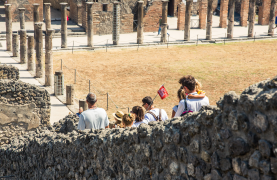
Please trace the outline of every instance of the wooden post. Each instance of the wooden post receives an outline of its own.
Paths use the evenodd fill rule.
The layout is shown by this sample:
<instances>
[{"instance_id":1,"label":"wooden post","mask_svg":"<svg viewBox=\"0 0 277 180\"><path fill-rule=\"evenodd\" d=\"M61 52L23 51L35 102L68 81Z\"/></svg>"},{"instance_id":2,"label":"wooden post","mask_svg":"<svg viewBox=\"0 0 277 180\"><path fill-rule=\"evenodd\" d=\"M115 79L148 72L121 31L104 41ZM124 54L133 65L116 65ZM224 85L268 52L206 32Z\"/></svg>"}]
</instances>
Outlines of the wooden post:
<instances>
[{"instance_id":1,"label":"wooden post","mask_svg":"<svg viewBox=\"0 0 277 180\"><path fill-rule=\"evenodd\" d=\"M268 35L273 37L274 35L275 18L276 4L276 0L271 0L270 14L269 21Z\"/></svg>"},{"instance_id":2,"label":"wooden post","mask_svg":"<svg viewBox=\"0 0 277 180\"><path fill-rule=\"evenodd\" d=\"M249 20L248 33L248 37L253 37L254 35L254 31L255 17L255 13L256 15L255 10L255 8L256 0L250 0L249 11Z\"/></svg>"},{"instance_id":3,"label":"wooden post","mask_svg":"<svg viewBox=\"0 0 277 180\"><path fill-rule=\"evenodd\" d=\"M230 6L228 20L227 34L227 38L232 39L233 39L233 35L234 21L234 16L235 4L235 0L230 0Z\"/></svg>"}]
</instances>

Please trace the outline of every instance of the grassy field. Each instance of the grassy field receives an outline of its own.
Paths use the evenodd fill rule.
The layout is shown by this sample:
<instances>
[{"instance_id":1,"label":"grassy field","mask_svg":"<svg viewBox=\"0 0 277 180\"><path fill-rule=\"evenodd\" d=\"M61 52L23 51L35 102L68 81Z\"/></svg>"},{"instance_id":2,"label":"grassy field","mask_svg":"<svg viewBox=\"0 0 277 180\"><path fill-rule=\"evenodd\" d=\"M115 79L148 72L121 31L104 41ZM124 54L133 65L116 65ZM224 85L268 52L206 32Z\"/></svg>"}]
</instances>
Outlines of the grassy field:
<instances>
[{"instance_id":1,"label":"grassy field","mask_svg":"<svg viewBox=\"0 0 277 180\"><path fill-rule=\"evenodd\" d=\"M54 70L60 70L60 61L57 59L63 59L65 84L74 84L74 69L77 69L77 82L75 86L76 97L80 99L84 99L89 90L88 85L88 79L91 79L91 91L97 94L98 100L98 106L106 109L107 105L107 97L106 93L108 92L113 102L109 99L109 108L107 112L110 118L117 108L113 103L121 108L132 107L136 105L142 106L142 97L149 96L154 97L160 85L164 84L170 96L163 100L157 97L154 103L155 107L164 108L171 118L172 107L178 103L176 92L180 86L178 83L179 78L185 75L192 75L202 83L203 89L210 100L210 105L215 105L221 96L230 91L235 91L238 95L251 84L273 77L277 75L277 40L272 40L268 41L243 42L237 43L200 45L198 46L170 46L169 48L163 47L146 47L138 49L111 49L106 52L103 50L98 50L94 52L85 51L73 52L60 52L54 53ZM127 109L122 109L123 112L127 112Z\"/></svg>"}]
</instances>

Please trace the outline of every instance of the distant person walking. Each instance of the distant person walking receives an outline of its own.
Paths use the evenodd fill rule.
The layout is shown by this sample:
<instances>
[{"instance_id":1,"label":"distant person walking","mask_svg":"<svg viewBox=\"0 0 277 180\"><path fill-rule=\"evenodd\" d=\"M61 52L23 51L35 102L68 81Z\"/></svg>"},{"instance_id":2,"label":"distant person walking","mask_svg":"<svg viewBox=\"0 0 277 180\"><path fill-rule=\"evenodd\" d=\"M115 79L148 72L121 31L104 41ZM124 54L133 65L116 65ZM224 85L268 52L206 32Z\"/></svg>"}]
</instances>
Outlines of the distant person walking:
<instances>
[{"instance_id":1,"label":"distant person walking","mask_svg":"<svg viewBox=\"0 0 277 180\"><path fill-rule=\"evenodd\" d=\"M142 106L146 109L146 113L144 117L145 120L149 122L152 121L164 121L168 119L167 112L166 114L165 110L157 108L154 107L152 98L149 96L147 96L142 99L143 104Z\"/></svg>"},{"instance_id":2,"label":"distant person walking","mask_svg":"<svg viewBox=\"0 0 277 180\"><path fill-rule=\"evenodd\" d=\"M97 102L96 95L93 93L88 93L87 98L86 96L86 101L88 105L88 110L85 111L80 114L79 122L78 124L78 128L79 130L90 129L94 129L109 128L109 124L108 117L106 112L103 108L99 108L94 104Z\"/></svg>"},{"instance_id":3,"label":"distant person walking","mask_svg":"<svg viewBox=\"0 0 277 180\"><path fill-rule=\"evenodd\" d=\"M159 22L156 24L159 24L158 35L160 35L162 23L162 16L160 16Z\"/></svg>"}]
</instances>

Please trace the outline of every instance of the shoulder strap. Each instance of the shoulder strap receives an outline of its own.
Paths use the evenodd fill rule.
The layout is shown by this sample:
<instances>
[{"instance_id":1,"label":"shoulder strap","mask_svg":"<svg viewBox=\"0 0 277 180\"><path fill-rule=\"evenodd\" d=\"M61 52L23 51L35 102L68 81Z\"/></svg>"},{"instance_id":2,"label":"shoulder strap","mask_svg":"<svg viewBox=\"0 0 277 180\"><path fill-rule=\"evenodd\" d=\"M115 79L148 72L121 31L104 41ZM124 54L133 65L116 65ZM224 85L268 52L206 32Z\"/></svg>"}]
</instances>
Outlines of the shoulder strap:
<instances>
[{"instance_id":1,"label":"shoulder strap","mask_svg":"<svg viewBox=\"0 0 277 180\"><path fill-rule=\"evenodd\" d=\"M161 118L161 109L159 109L159 119L157 120L162 121Z\"/></svg>"},{"instance_id":2,"label":"shoulder strap","mask_svg":"<svg viewBox=\"0 0 277 180\"><path fill-rule=\"evenodd\" d=\"M185 105L184 111L187 111L187 102L185 98L184 101L184 107Z\"/></svg>"},{"instance_id":3,"label":"shoulder strap","mask_svg":"<svg viewBox=\"0 0 277 180\"><path fill-rule=\"evenodd\" d=\"M158 120L158 118L153 112L149 111L147 113L151 114L155 119L157 122Z\"/></svg>"}]
</instances>

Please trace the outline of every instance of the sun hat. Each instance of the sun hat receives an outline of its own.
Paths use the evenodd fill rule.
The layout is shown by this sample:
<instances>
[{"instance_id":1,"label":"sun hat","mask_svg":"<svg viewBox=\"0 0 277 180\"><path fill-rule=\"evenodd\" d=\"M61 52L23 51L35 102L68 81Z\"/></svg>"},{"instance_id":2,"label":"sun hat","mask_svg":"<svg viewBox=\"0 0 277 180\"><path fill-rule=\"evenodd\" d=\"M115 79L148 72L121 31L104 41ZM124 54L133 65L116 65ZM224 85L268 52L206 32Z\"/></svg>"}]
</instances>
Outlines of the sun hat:
<instances>
[{"instance_id":1,"label":"sun hat","mask_svg":"<svg viewBox=\"0 0 277 180\"><path fill-rule=\"evenodd\" d=\"M124 114L122 111L115 111L117 112L112 114L117 120L122 121L122 118Z\"/></svg>"}]
</instances>

